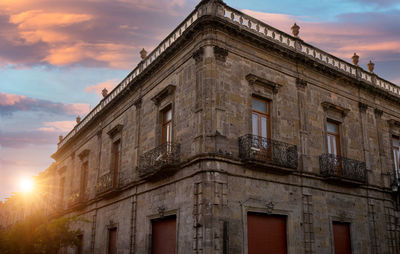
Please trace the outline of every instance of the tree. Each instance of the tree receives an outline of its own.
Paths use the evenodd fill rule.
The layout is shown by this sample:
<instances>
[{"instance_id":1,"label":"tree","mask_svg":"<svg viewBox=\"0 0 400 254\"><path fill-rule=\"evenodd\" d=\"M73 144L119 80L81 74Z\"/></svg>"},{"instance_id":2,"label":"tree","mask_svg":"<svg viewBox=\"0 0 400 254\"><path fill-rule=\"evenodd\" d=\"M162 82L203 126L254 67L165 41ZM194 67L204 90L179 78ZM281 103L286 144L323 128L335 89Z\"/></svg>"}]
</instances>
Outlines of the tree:
<instances>
[{"instance_id":1,"label":"tree","mask_svg":"<svg viewBox=\"0 0 400 254\"><path fill-rule=\"evenodd\" d=\"M78 236L80 235L80 230L70 230L71 224L79 220L77 217L73 217L59 218L50 220L41 215L32 215L23 221L16 224L7 230L0 230L0 253L9 254L55 254L60 247L77 246L80 244Z\"/></svg>"}]
</instances>

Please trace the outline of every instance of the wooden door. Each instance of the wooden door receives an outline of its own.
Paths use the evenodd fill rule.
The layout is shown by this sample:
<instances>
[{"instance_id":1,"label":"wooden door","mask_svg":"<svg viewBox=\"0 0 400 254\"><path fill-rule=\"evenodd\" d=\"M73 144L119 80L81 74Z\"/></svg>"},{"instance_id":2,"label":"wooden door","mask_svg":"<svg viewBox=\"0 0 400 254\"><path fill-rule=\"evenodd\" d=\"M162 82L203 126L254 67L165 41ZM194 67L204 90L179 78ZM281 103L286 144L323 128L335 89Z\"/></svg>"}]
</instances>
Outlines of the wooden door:
<instances>
[{"instance_id":1,"label":"wooden door","mask_svg":"<svg viewBox=\"0 0 400 254\"><path fill-rule=\"evenodd\" d=\"M333 222L333 228L334 242L335 254L351 254L351 250L350 229L350 225L347 223Z\"/></svg>"},{"instance_id":2,"label":"wooden door","mask_svg":"<svg viewBox=\"0 0 400 254\"><path fill-rule=\"evenodd\" d=\"M108 253L106 254L117 254L117 228L111 228L110 230L109 228L108 241Z\"/></svg>"},{"instance_id":3,"label":"wooden door","mask_svg":"<svg viewBox=\"0 0 400 254\"><path fill-rule=\"evenodd\" d=\"M286 216L281 216L269 215L257 213L248 213L247 219L248 239L248 254L287 254L286 231Z\"/></svg>"},{"instance_id":4,"label":"wooden door","mask_svg":"<svg viewBox=\"0 0 400 254\"><path fill-rule=\"evenodd\" d=\"M152 221L152 254L176 254L176 216L170 216L172 217L167 217L160 220L156 220Z\"/></svg>"}]
</instances>

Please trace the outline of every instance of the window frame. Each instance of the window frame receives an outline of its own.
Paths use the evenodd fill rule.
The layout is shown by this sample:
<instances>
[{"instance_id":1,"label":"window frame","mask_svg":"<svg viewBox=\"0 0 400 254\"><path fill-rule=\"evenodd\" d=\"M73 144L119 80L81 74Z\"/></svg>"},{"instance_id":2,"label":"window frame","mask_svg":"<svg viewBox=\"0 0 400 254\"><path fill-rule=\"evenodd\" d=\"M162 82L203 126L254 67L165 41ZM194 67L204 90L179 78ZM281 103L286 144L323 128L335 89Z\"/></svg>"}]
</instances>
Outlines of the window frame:
<instances>
[{"instance_id":1,"label":"window frame","mask_svg":"<svg viewBox=\"0 0 400 254\"><path fill-rule=\"evenodd\" d=\"M173 113L172 104L169 104L161 110L161 144L171 143L173 138ZM171 118L168 120L166 120L168 113L169 111L171 115ZM169 132L168 129L167 129L169 126Z\"/></svg>"},{"instance_id":2,"label":"window frame","mask_svg":"<svg viewBox=\"0 0 400 254\"><path fill-rule=\"evenodd\" d=\"M337 156L342 156L341 139L341 123L337 121L327 118L326 121L325 136L327 153L330 154ZM328 140L330 136L334 137L336 142L336 154L329 152L330 149ZM328 124L332 124L337 126L337 133L329 132L328 129ZM334 147L331 147L332 151L333 150L332 148Z\"/></svg>"},{"instance_id":3,"label":"window frame","mask_svg":"<svg viewBox=\"0 0 400 254\"><path fill-rule=\"evenodd\" d=\"M111 169L113 173L113 183L114 187L116 187L118 183L118 177L120 170L121 165L120 164L121 157L121 149L122 143L120 138L119 138L112 141L112 148L111 165Z\"/></svg>"},{"instance_id":4,"label":"window frame","mask_svg":"<svg viewBox=\"0 0 400 254\"><path fill-rule=\"evenodd\" d=\"M272 126L271 117L271 101L267 99L261 98L256 96L252 96L251 99L251 129L252 135L256 135L253 132L253 115L257 115L257 128L258 132L256 136L262 137L261 118L261 117L265 117L267 120L267 136L264 138L271 139L271 124ZM253 108L253 100L261 101L262 102L266 104L267 108L267 113L258 111Z\"/></svg>"},{"instance_id":5,"label":"window frame","mask_svg":"<svg viewBox=\"0 0 400 254\"><path fill-rule=\"evenodd\" d=\"M116 233L115 240L115 250L117 254L118 252L118 226L113 225L108 227L107 228L107 254L110 254L110 242L111 238L109 237L111 236L110 232L115 230L115 235Z\"/></svg>"},{"instance_id":6,"label":"window frame","mask_svg":"<svg viewBox=\"0 0 400 254\"><path fill-rule=\"evenodd\" d=\"M392 145L393 161L395 173L396 177L399 178L400 171L400 137L396 135L393 134L391 140ZM394 141L396 139L397 141L398 139L399 145L397 146L394 145Z\"/></svg>"}]
</instances>

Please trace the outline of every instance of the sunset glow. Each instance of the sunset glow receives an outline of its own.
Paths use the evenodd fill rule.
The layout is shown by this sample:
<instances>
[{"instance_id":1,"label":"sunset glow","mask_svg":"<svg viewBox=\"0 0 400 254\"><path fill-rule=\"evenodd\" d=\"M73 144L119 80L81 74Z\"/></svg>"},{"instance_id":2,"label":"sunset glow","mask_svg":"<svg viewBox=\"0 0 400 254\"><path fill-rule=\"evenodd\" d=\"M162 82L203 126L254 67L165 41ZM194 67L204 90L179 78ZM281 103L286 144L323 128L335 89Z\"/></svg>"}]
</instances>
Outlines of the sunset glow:
<instances>
[{"instance_id":1,"label":"sunset glow","mask_svg":"<svg viewBox=\"0 0 400 254\"><path fill-rule=\"evenodd\" d=\"M34 189L34 183L33 179L29 178L25 178L20 180L19 185L20 191L24 193L29 193L33 191Z\"/></svg>"}]
</instances>

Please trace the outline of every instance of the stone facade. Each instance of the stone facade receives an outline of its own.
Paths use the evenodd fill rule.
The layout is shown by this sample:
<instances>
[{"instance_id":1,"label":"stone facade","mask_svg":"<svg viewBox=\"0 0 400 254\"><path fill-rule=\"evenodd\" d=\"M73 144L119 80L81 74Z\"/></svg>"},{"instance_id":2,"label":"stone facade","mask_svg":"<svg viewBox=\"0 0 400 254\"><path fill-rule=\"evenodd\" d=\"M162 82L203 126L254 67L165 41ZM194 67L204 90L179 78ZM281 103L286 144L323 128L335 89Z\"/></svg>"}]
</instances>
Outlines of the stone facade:
<instances>
[{"instance_id":1,"label":"stone facade","mask_svg":"<svg viewBox=\"0 0 400 254\"><path fill-rule=\"evenodd\" d=\"M283 33L231 8L220 1L201 1L191 15L154 51L145 57L135 70L60 142L58 150L52 157L57 161L51 178L53 189L49 190L54 198L50 203L58 204L52 215L79 215L90 221L76 226L83 231L83 253L107 253L108 229L117 228L117 253L150 253L152 220L176 215L177 253L248 253L247 216L249 212L284 216L286 220L287 253L334 253L333 222L346 222L350 227L352 253L400 253L400 226L398 194L391 189L397 184L393 154L392 137L400 134L400 88L355 65L345 62L307 44L298 37ZM269 101L271 110L270 161L255 158L254 145L264 141L251 135L252 131L252 100L256 97ZM328 153L326 123L332 119L340 125L341 173L326 170L335 163ZM172 110L172 144L165 147L162 142L163 111L169 106ZM115 161L115 142L119 142L118 173L114 173ZM71 249L64 252L74 253Z\"/></svg>"}]
</instances>

